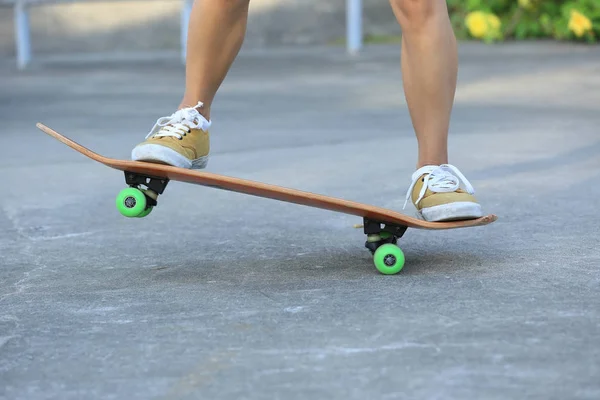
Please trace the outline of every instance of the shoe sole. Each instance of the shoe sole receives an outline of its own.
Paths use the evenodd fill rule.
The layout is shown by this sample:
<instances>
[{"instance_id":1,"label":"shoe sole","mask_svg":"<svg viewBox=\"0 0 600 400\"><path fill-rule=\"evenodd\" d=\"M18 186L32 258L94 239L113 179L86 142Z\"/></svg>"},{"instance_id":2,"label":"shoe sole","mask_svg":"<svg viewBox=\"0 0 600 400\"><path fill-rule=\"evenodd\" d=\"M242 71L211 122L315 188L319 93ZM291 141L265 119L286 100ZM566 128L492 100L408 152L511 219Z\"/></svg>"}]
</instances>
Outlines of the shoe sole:
<instances>
[{"instance_id":1,"label":"shoe sole","mask_svg":"<svg viewBox=\"0 0 600 400\"><path fill-rule=\"evenodd\" d=\"M436 206L422 209L420 213L423 219L427 221L435 222L472 219L479 218L483 216L482 210L479 204L471 202L455 202Z\"/></svg>"},{"instance_id":2,"label":"shoe sole","mask_svg":"<svg viewBox=\"0 0 600 400\"><path fill-rule=\"evenodd\" d=\"M208 163L209 156L207 155L194 160L191 160L174 150L167 147L153 144L148 144L135 147L132 151L131 158L134 161L139 161L159 163L187 169L205 169Z\"/></svg>"}]
</instances>

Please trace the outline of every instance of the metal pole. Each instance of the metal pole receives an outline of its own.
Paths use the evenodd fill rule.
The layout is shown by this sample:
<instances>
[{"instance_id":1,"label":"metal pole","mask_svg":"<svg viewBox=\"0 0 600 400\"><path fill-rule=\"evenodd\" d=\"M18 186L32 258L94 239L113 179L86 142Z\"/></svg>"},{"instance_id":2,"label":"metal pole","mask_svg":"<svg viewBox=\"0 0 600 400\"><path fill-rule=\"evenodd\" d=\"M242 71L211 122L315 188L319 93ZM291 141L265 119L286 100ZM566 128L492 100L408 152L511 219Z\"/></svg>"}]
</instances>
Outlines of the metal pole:
<instances>
[{"instance_id":1,"label":"metal pole","mask_svg":"<svg viewBox=\"0 0 600 400\"><path fill-rule=\"evenodd\" d=\"M362 0L346 0L346 40L348 53L355 54L362 48L363 41L362 24Z\"/></svg>"},{"instance_id":2,"label":"metal pole","mask_svg":"<svg viewBox=\"0 0 600 400\"><path fill-rule=\"evenodd\" d=\"M183 0L183 4L181 12L181 30L180 32L181 36L180 40L181 52L181 61L184 65L186 62L187 48L187 44L188 28L191 11L193 4L193 0Z\"/></svg>"},{"instance_id":3,"label":"metal pole","mask_svg":"<svg viewBox=\"0 0 600 400\"><path fill-rule=\"evenodd\" d=\"M14 27L15 31L15 35L17 62L17 66L19 69L23 69L30 63L31 57L31 49L30 32L28 11L23 1L17 0L14 11L15 15L15 23Z\"/></svg>"}]
</instances>

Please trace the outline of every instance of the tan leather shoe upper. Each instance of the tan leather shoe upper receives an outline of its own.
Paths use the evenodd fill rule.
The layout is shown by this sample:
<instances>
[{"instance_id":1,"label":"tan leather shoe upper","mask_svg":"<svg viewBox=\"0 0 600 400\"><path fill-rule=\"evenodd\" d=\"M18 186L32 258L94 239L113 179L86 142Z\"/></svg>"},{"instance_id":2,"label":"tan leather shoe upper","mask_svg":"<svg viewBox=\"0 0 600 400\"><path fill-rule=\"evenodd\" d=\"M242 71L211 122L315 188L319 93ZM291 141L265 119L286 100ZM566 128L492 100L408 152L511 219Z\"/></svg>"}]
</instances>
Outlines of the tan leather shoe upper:
<instances>
[{"instance_id":1,"label":"tan leather shoe upper","mask_svg":"<svg viewBox=\"0 0 600 400\"><path fill-rule=\"evenodd\" d=\"M468 193L460 187L451 192L435 192L428 188L425 191L421 199L417 202L420 196L420 193L426 180L427 174L422 174L415 183L415 184L411 194L411 199L416 208L419 210L453 202L472 202L477 203L476 199L473 195Z\"/></svg>"},{"instance_id":2,"label":"tan leather shoe upper","mask_svg":"<svg viewBox=\"0 0 600 400\"><path fill-rule=\"evenodd\" d=\"M154 135L138 145L139 146L153 144L167 147L181 154L190 160L195 160L208 155L210 150L210 141L209 132L201 129L192 129L185 126L168 126L161 129ZM166 132L173 133L173 135L163 136Z\"/></svg>"},{"instance_id":3,"label":"tan leather shoe upper","mask_svg":"<svg viewBox=\"0 0 600 400\"><path fill-rule=\"evenodd\" d=\"M180 109L170 116L159 118L144 142L137 145L132 151L132 160L162 163L179 167L199 169L206 167L210 148L210 136L208 130L211 124L196 110L203 105L200 101L196 107Z\"/></svg>"}]
</instances>

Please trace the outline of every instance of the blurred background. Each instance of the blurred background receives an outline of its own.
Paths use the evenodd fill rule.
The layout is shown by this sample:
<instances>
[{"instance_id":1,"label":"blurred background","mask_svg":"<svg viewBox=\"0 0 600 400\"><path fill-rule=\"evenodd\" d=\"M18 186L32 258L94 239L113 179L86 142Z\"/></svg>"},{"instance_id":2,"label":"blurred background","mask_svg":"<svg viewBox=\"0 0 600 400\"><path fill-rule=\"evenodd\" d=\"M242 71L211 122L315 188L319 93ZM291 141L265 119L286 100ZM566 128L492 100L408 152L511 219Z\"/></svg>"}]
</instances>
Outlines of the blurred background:
<instances>
[{"instance_id":1,"label":"blurred background","mask_svg":"<svg viewBox=\"0 0 600 400\"><path fill-rule=\"evenodd\" d=\"M24 4L38 4L28 7L33 51L40 54L55 54L79 52L118 52L178 50L180 35L180 12L184 2L175 0L122 1L24 0ZM498 40L551 39L594 43L600 32L600 1L593 0L447 0L448 6L455 32L460 39L470 38L489 42ZM345 35L347 0L251 0L250 5L250 20L245 48L268 46L322 44L343 44ZM398 40L400 32L387 0L348 1L348 3L361 3L364 39L368 43L394 42ZM15 56L14 33L15 29L12 6L17 0L3 0L0 4L0 56Z\"/></svg>"},{"instance_id":2,"label":"blurred background","mask_svg":"<svg viewBox=\"0 0 600 400\"><path fill-rule=\"evenodd\" d=\"M168 50L177 50L179 45L180 13L183 2L176 0L94 2L86 1L31 8L31 19L33 46L34 51L50 53L81 52ZM345 35L345 1L297 0L251 0L250 20L245 47L272 46L295 44L323 44L338 41ZM399 29L386 0L364 0L365 27L370 34L383 35L398 35ZM13 30L13 20L10 8L0 8L0 51L5 55L14 55Z\"/></svg>"}]
</instances>

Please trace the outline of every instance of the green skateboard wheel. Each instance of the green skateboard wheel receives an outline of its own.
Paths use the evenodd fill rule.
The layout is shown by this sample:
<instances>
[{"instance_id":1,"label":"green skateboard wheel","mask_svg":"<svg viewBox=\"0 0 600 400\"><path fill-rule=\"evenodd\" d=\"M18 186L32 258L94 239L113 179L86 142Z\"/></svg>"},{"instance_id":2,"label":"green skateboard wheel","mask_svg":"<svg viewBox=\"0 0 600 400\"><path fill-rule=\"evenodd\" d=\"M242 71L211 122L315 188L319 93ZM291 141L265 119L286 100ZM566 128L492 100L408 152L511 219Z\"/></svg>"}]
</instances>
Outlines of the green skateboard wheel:
<instances>
[{"instance_id":1,"label":"green skateboard wheel","mask_svg":"<svg viewBox=\"0 0 600 400\"><path fill-rule=\"evenodd\" d=\"M138 218L142 218L147 216L152 211L153 207L154 206L148 206L139 216L138 214Z\"/></svg>"},{"instance_id":2,"label":"green skateboard wheel","mask_svg":"<svg viewBox=\"0 0 600 400\"><path fill-rule=\"evenodd\" d=\"M375 266L380 273L387 275L392 275L401 271L405 263L405 257L403 251L396 245L388 243L380 246L374 253L374 262Z\"/></svg>"},{"instance_id":3,"label":"green skateboard wheel","mask_svg":"<svg viewBox=\"0 0 600 400\"><path fill-rule=\"evenodd\" d=\"M116 206L118 210L123 216L133 218L138 217L143 214L146 215L149 213L144 214L146 211L146 204L147 206L146 198L143 192L136 188L131 187L122 190L118 195L116 199Z\"/></svg>"}]
</instances>

